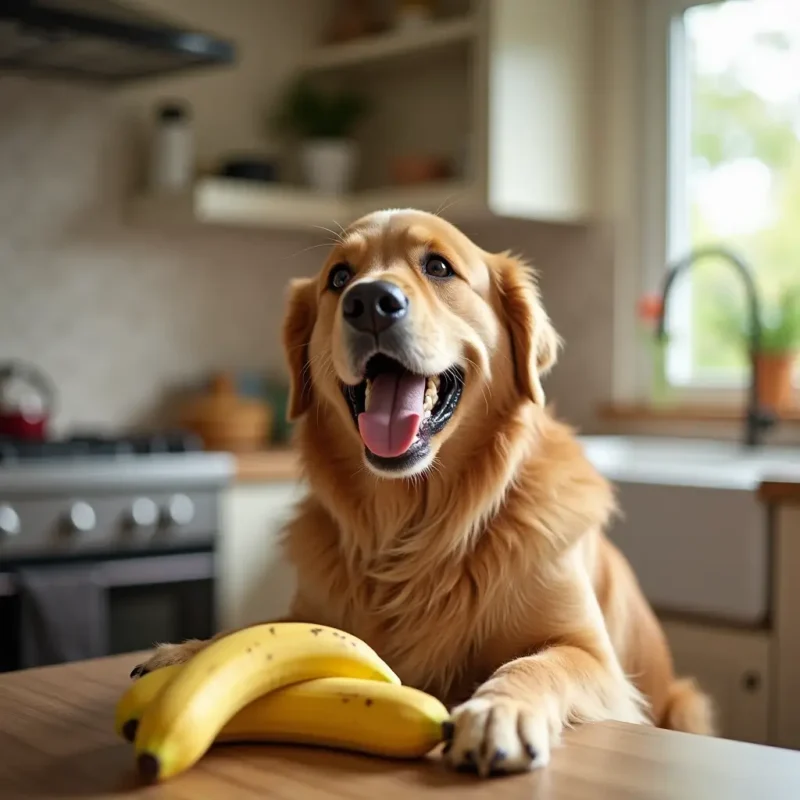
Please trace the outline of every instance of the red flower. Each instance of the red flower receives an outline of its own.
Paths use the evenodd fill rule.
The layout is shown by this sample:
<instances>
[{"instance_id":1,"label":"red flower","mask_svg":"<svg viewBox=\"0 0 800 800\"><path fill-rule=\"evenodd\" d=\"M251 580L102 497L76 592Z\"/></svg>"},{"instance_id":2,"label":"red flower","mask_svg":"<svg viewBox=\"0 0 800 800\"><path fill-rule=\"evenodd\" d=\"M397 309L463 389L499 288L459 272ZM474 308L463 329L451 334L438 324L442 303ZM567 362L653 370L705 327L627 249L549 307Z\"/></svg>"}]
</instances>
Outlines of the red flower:
<instances>
[{"instance_id":1,"label":"red flower","mask_svg":"<svg viewBox=\"0 0 800 800\"><path fill-rule=\"evenodd\" d=\"M652 293L641 297L637 305L638 316L641 321L654 324L657 324L661 316L663 305L662 296Z\"/></svg>"}]
</instances>

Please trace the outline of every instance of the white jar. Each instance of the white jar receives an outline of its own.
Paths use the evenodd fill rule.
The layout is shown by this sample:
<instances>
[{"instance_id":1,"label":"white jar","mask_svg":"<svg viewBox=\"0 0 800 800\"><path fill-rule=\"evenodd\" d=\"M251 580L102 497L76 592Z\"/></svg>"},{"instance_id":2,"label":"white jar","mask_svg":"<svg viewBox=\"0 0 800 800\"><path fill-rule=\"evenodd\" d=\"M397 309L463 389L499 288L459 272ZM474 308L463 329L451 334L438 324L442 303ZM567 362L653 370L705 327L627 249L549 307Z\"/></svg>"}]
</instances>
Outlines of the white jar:
<instances>
[{"instance_id":1,"label":"white jar","mask_svg":"<svg viewBox=\"0 0 800 800\"><path fill-rule=\"evenodd\" d=\"M330 196L342 196L351 190L358 154L356 143L347 139L310 139L303 143L301 151L301 160L307 184L313 191Z\"/></svg>"},{"instance_id":2,"label":"white jar","mask_svg":"<svg viewBox=\"0 0 800 800\"><path fill-rule=\"evenodd\" d=\"M156 113L156 122L152 144L151 159L151 187L157 191L180 191L189 188L192 182L194 173L194 138L189 109L187 105L177 102L169 102L159 106Z\"/></svg>"}]
</instances>

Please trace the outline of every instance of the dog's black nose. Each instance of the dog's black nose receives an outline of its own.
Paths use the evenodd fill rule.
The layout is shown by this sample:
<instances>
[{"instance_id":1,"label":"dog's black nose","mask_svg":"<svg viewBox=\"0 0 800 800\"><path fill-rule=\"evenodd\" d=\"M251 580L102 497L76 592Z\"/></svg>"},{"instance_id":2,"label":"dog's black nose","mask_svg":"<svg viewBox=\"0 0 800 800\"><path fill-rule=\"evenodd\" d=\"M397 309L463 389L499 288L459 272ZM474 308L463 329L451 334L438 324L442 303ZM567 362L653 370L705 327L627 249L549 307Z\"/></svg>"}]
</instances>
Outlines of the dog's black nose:
<instances>
[{"instance_id":1,"label":"dog's black nose","mask_svg":"<svg viewBox=\"0 0 800 800\"><path fill-rule=\"evenodd\" d=\"M360 281L346 292L342 300L342 309L344 317L350 326L361 332L375 334L379 334L407 315L409 306L409 300L398 286L386 281Z\"/></svg>"}]
</instances>

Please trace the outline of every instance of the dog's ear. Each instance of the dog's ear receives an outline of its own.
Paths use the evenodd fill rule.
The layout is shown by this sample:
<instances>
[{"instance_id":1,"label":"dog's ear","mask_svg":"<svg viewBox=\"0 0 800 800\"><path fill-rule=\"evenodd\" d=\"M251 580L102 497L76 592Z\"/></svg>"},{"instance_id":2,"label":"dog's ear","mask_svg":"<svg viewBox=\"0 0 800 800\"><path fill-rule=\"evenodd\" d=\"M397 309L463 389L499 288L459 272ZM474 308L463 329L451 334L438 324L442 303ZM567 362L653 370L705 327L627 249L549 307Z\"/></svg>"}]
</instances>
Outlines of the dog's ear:
<instances>
[{"instance_id":1,"label":"dog's ear","mask_svg":"<svg viewBox=\"0 0 800 800\"><path fill-rule=\"evenodd\" d=\"M292 280L289 289L288 306L283 327L283 344L289 371L290 382L287 415L289 421L294 421L308 409L311 403L312 396L311 377L309 373L309 343L316 319L317 310L315 284L312 278Z\"/></svg>"},{"instance_id":2,"label":"dog's ear","mask_svg":"<svg viewBox=\"0 0 800 800\"><path fill-rule=\"evenodd\" d=\"M545 400L541 379L556 362L560 340L541 303L534 272L527 264L507 253L492 256L490 265L499 294L501 308L510 336L516 383L521 394L539 405L544 406Z\"/></svg>"}]
</instances>

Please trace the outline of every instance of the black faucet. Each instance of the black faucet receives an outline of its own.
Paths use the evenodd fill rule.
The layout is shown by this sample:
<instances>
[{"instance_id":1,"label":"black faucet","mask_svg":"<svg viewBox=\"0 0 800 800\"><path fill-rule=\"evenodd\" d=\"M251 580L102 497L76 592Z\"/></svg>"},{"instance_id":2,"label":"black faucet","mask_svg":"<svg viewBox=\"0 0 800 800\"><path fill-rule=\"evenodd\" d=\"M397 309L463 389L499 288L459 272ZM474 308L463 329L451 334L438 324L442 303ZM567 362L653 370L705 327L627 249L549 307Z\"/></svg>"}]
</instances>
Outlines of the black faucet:
<instances>
[{"instance_id":1,"label":"black faucet","mask_svg":"<svg viewBox=\"0 0 800 800\"><path fill-rule=\"evenodd\" d=\"M744 260L730 250L720 246L710 246L697 249L668 266L662 293L662 302L656 337L663 342L666 337L666 322L668 298L675 279L699 260L712 256L721 257L734 267L743 280L748 298L749 314L749 334L750 380L747 409L745 420L745 446L752 448L761 444L763 435L776 421L774 414L760 407L757 379L757 360L760 349L763 328L761 312L761 304L752 271Z\"/></svg>"}]
</instances>

